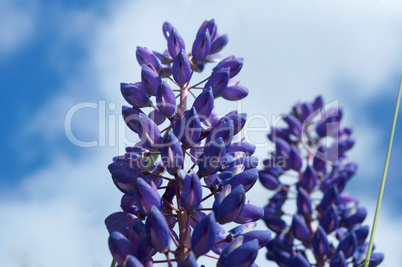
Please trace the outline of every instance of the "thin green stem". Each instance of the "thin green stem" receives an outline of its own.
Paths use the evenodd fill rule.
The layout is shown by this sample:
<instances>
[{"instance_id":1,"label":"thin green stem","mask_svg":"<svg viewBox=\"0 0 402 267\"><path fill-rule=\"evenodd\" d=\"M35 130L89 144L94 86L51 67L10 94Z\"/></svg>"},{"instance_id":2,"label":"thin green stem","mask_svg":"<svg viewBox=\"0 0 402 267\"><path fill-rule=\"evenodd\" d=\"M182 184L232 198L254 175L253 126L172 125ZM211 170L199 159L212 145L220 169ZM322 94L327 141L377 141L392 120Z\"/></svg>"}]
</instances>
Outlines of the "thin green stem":
<instances>
[{"instance_id":1,"label":"thin green stem","mask_svg":"<svg viewBox=\"0 0 402 267\"><path fill-rule=\"evenodd\" d=\"M116 262L114 258L111 263L111 267L115 267L116 266Z\"/></svg>"},{"instance_id":2,"label":"thin green stem","mask_svg":"<svg viewBox=\"0 0 402 267\"><path fill-rule=\"evenodd\" d=\"M380 190L377 203L371 234L368 249L367 251L365 267L368 267L371 255L372 248L375 234L378 218L384 190L386 178L389 162L391 151L393 140L396 124L399 108L401 96L402 88L402 76L401 79L398 95L395 109L393 122L389 141L385 164L382 179Z\"/></svg>"}]
</instances>

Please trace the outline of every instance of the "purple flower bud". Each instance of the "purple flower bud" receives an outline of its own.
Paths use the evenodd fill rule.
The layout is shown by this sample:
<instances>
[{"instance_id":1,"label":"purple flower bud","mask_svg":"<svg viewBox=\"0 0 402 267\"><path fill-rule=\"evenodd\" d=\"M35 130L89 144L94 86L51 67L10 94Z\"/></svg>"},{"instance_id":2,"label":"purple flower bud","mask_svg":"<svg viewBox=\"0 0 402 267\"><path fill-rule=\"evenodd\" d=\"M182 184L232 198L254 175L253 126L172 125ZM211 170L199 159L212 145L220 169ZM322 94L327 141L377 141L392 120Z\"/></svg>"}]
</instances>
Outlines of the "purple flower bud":
<instances>
[{"instance_id":1,"label":"purple flower bud","mask_svg":"<svg viewBox=\"0 0 402 267\"><path fill-rule=\"evenodd\" d=\"M144 267L144 265L142 265L142 264L137 258L133 256L129 256L124 263L123 267Z\"/></svg>"},{"instance_id":2,"label":"purple flower bud","mask_svg":"<svg viewBox=\"0 0 402 267\"><path fill-rule=\"evenodd\" d=\"M356 236L354 232L351 232L348 234L341 240L340 241L337 248L337 252L341 251L343 252L346 259L352 256L355 251L357 247L357 241Z\"/></svg>"},{"instance_id":3,"label":"purple flower bud","mask_svg":"<svg viewBox=\"0 0 402 267\"><path fill-rule=\"evenodd\" d=\"M154 96L156 95L162 81L156 69L150 64L146 65L142 65L141 77L142 83L147 89L150 94Z\"/></svg>"},{"instance_id":4,"label":"purple flower bud","mask_svg":"<svg viewBox=\"0 0 402 267\"><path fill-rule=\"evenodd\" d=\"M290 149L289 158L288 163L289 161L289 167L294 170L299 172L302 167L302 162L303 162L298 150L293 144Z\"/></svg>"},{"instance_id":5,"label":"purple flower bud","mask_svg":"<svg viewBox=\"0 0 402 267\"><path fill-rule=\"evenodd\" d=\"M140 178L138 178L136 183L135 186L134 195L135 201L138 207L143 214L146 215L149 213L153 205L154 206L158 208L161 208L161 198L153 182L151 182L151 185L147 183L144 179Z\"/></svg>"},{"instance_id":6,"label":"purple flower bud","mask_svg":"<svg viewBox=\"0 0 402 267\"><path fill-rule=\"evenodd\" d=\"M209 117L211 113L214 106L214 98L213 94L212 89L211 87L204 89L200 95L196 98L193 104L193 106L196 110L200 118L200 121L203 121Z\"/></svg>"},{"instance_id":7,"label":"purple flower bud","mask_svg":"<svg viewBox=\"0 0 402 267\"><path fill-rule=\"evenodd\" d=\"M237 174L228 180L227 184L229 184L234 188L238 186L238 185L242 185L244 188L246 192L250 190L257 180L258 176L258 171L255 167L251 169L247 170Z\"/></svg>"},{"instance_id":8,"label":"purple flower bud","mask_svg":"<svg viewBox=\"0 0 402 267\"><path fill-rule=\"evenodd\" d=\"M320 153L320 154L318 154L314 157L313 164L314 169L318 172L321 172L322 174L326 174L326 163L323 159L323 158L325 154L325 150L324 146L320 146L317 151ZM322 156L319 156L321 153Z\"/></svg>"},{"instance_id":9,"label":"purple flower bud","mask_svg":"<svg viewBox=\"0 0 402 267\"><path fill-rule=\"evenodd\" d=\"M211 41L213 41L215 38L217 34L217 26L214 19L209 20L211 21L204 21L200 28L199 29L197 33L197 36L201 34L208 29L208 33L209 31Z\"/></svg>"},{"instance_id":10,"label":"purple flower bud","mask_svg":"<svg viewBox=\"0 0 402 267\"><path fill-rule=\"evenodd\" d=\"M224 196L226 193L223 191L219 194L213 205L213 210L216 217L216 221L222 224L226 223L231 222L237 218L241 212L245 202L245 191L242 185L239 185L231 191L228 195Z\"/></svg>"},{"instance_id":11,"label":"purple flower bud","mask_svg":"<svg viewBox=\"0 0 402 267\"><path fill-rule=\"evenodd\" d=\"M226 147L226 151L227 153L234 152L241 152L245 153L246 156L250 156L253 154L254 154L256 147L254 144L246 142L235 142L237 143L232 143L228 146Z\"/></svg>"},{"instance_id":12,"label":"purple flower bud","mask_svg":"<svg viewBox=\"0 0 402 267\"><path fill-rule=\"evenodd\" d=\"M367 210L363 207L353 207L351 208L346 210L342 212L342 222L345 227L350 228L357 224L361 224L363 222L367 215Z\"/></svg>"},{"instance_id":13,"label":"purple flower bud","mask_svg":"<svg viewBox=\"0 0 402 267\"><path fill-rule=\"evenodd\" d=\"M137 45L136 57L138 62L140 66L148 64L150 64L157 70L159 70L161 67L161 63L159 59L152 53L152 51L145 47L138 47Z\"/></svg>"},{"instance_id":14,"label":"purple flower bud","mask_svg":"<svg viewBox=\"0 0 402 267\"><path fill-rule=\"evenodd\" d=\"M200 137L201 133L201 125L197 112L193 106L175 125L173 131L183 145L184 147L188 147L192 146L197 143Z\"/></svg>"},{"instance_id":15,"label":"purple flower bud","mask_svg":"<svg viewBox=\"0 0 402 267\"><path fill-rule=\"evenodd\" d=\"M319 208L323 210L324 210L328 209L326 208L333 204L338 204L339 200L339 193L336 184L333 184L330 189L326 192L325 193L322 199L320 205L319 203Z\"/></svg>"},{"instance_id":16,"label":"purple flower bud","mask_svg":"<svg viewBox=\"0 0 402 267\"><path fill-rule=\"evenodd\" d=\"M309 194L302 188L300 186L298 190L297 201L296 200L297 204L298 213L302 214L303 215L307 215L311 214L312 210L311 201Z\"/></svg>"},{"instance_id":17,"label":"purple flower bud","mask_svg":"<svg viewBox=\"0 0 402 267\"><path fill-rule=\"evenodd\" d=\"M287 223L283 220L282 219L275 216L276 215L267 214L266 209L264 209L265 214L264 215L263 219L269 229L277 233L281 233L282 231L288 227Z\"/></svg>"},{"instance_id":18,"label":"purple flower bud","mask_svg":"<svg viewBox=\"0 0 402 267\"><path fill-rule=\"evenodd\" d=\"M234 134L234 125L232 120L228 120L227 122L218 123L217 127L214 128L208 136L206 140L206 142L212 141L213 142L214 142L221 137L225 144L226 145L230 144L233 138Z\"/></svg>"},{"instance_id":19,"label":"purple flower bud","mask_svg":"<svg viewBox=\"0 0 402 267\"><path fill-rule=\"evenodd\" d=\"M173 116L175 112L176 104L175 94L168 84L164 81L163 81L160 86L157 92L156 98L157 106L160 112L169 118Z\"/></svg>"},{"instance_id":20,"label":"purple flower bud","mask_svg":"<svg viewBox=\"0 0 402 267\"><path fill-rule=\"evenodd\" d=\"M211 40L210 36L209 31L207 28L206 30L198 35L197 36L193 44L192 51L192 55L196 62L197 61L201 61L205 59L208 55L210 51L211 47Z\"/></svg>"},{"instance_id":21,"label":"purple flower bud","mask_svg":"<svg viewBox=\"0 0 402 267\"><path fill-rule=\"evenodd\" d=\"M242 235L248 232L253 230L256 227L257 223L253 222L248 223L242 224L230 230L229 229L229 233L235 237Z\"/></svg>"},{"instance_id":22,"label":"purple flower bud","mask_svg":"<svg viewBox=\"0 0 402 267\"><path fill-rule=\"evenodd\" d=\"M167 40L168 46L169 54L174 58L178 55L181 50L185 50L185 43L183 39L176 29L173 27L169 35Z\"/></svg>"},{"instance_id":23,"label":"purple flower bud","mask_svg":"<svg viewBox=\"0 0 402 267\"><path fill-rule=\"evenodd\" d=\"M279 180L274 176L268 173L266 173L262 171L260 171L259 174L259 179L263 186L271 190L275 190L281 186L281 184Z\"/></svg>"},{"instance_id":24,"label":"purple flower bud","mask_svg":"<svg viewBox=\"0 0 402 267\"><path fill-rule=\"evenodd\" d=\"M293 265L291 266L298 267L311 267L310 263L307 260L300 252L298 253L297 254L297 255L293 257Z\"/></svg>"},{"instance_id":25,"label":"purple flower bud","mask_svg":"<svg viewBox=\"0 0 402 267\"><path fill-rule=\"evenodd\" d=\"M165 54L162 54L156 51L152 51L155 56L160 60L162 64L169 64L173 62L173 60L170 56L166 50L164 53ZM164 68L163 71L166 71L166 68Z\"/></svg>"},{"instance_id":26,"label":"purple flower bud","mask_svg":"<svg viewBox=\"0 0 402 267\"><path fill-rule=\"evenodd\" d=\"M367 226L362 226L359 228L355 230L355 236L356 234L357 242L358 246L361 246L365 241L369 233L369 226L365 225Z\"/></svg>"},{"instance_id":27,"label":"purple flower bud","mask_svg":"<svg viewBox=\"0 0 402 267\"><path fill-rule=\"evenodd\" d=\"M288 125L288 130L289 132L297 137L301 136L302 130L302 125L298 119L294 116L291 114L284 116L284 119Z\"/></svg>"},{"instance_id":28,"label":"purple flower bud","mask_svg":"<svg viewBox=\"0 0 402 267\"><path fill-rule=\"evenodd\" d=\"M133 131L137 133L138 131L137 126L137 122L139 118L139 114L143 112L138 109L131 108L127 106L122 106L122 114L125 122L128 127Z\"/></svg>"},{"instance_id":29,"label":"purple flower bud","mask_svg":"<svg viewBox=\"0 0 402 267\"><path fill-rule=\"evenodd\" d=\"M221 35L212 42L209 54L214 54L220 52L227 44L229 40L227 34L222 34L224 35Z\"/></svg>"},{"instance_id":30,"label":"purple flower bud","mask_svg":"<svg viewBox=\"0 0 402 267\"><path fill-rule=\"evenodd\" d=\"M321 226L318 226L318 228L312 240L312 244L314 253L319 256L323 256L327 254L329 250L329 244L326 232L325 231Z\"/></svg>"},{"instance_id":31,"label":"purple flower bud","mask_svg":"<svg viewBox=\"0 0 402 267\"><path fill-rule=\"evenodd\" d=\"M230 68L230 78L232 78L236 76L240 71L243 66L243 58L236 58L233 56L231 56L223 60L215 67L213 69L214 72L217 71L222 68Z\"/></svg>"},{"instance_id":32,"label":"purple flower bud","mask_svg":"<svg viewBox=\"0 0 402 267\"><path fill-rule=\"evenodd\" d=\"M149 118L154 121L157 125L161 125L166 119L166 116L157 110L156 109L152 111L148 114L148 116Z\"/></svg>"},{"instance_id":33,"label":"purple flower bud","mask_svg":"<svg viewBox=\"0 0 402 267\"><path fill-rule=\"evenodd\" d=\"M332 205L324 214L322 218L320 220L320 225L326 232L328 234L334 231L339 225L339 218L338 211L335 205Z\"/></svg>"},{"instance_id":34,"label":"purple flower bud","mask_svg":"<svg viewBox=\"0 0 402 267\"><path fill-rule=\"evenodd\" d=\"M384 258L384 254L382 253L372 253L370 259L369 267L377 267L382 262ZM363 264L363 262L359 263L362 264Z\"/></svg>"},{"instance_id":35,"label":"purple flower bud","mask_svg":"<svg viewBox=\"0 0 402 267\"><path fill-rule=\"evenodd\" d=\"M129 194L125 193L122 197L120 206L124 212L128 213L130 211L130 207L135 204L134 196L131 194Z\"/></svg>"},{"instance_id":36,"label":"purple flower bud","mask_svg":"<svg viewBox=\"0 0 402 267\"><path fill-rule=\"evenodd\" d=\"M191 247L194 253L197 258L202 255L206 254L214 245L217 234L217 227L215 219L214 213L212 212L199 221L199 223L195 227L191 239Z\"/></svg>"},{"instance_id":37,"label":"purple flower bud","mask_svg":"<svg viewBox=\"0 0 402 267\"><path fill-rule=\"evenodd\" d=\"M195 255L193 254L195 253L190 252L180 263L178 266L179 267L198 267Z\"/></svg>"},{"instance_id":38,"label":"purple flower bud","mask_svg":"<svg viewBox=\"0 0 402 267\"><path fill-rule=\"evenodd\" d=\"M108 241L109 245L109 248L111 252L113 257L119 265L123 265L125 260L127 256L131 255L135 255L135 249L134 247L128 239L122 234L118 232L115 231L110 234Z\"/></svg>"},{"instance_id":39,"label":"purple flower bud","mask_svg":"<svg viewBox=\"0 0 402 267\"><path fill-rule=\"evenodd\" d=\"M190 212L194 210L199 207L200 204L202 199L202 188L199 177L193 172L190 176L184 171L180 171L178 176L184 176L182 177L183 181L183 187L180 200L180 205L186 210Z\"/></svg>"},{"instance_id":40,"label":"purple flower bud","mask_svg":"<svg viewBox=\"0 0 402 267\"><path fill-rule=\"evenodd\" d=\"M124 263L123 267L144 267L144 266L137 258L133 256L129 256Z\"/></svg>"},{"instance_id":41,"label":"purple flower bud","mask_svg":"<svg viewBox=\"0 0 402 267\"><path fill-rule=\"evenodd\" d=\"M134 185L137 178L137 177L132 171L120 170L114 170L116 171L111 171L112 178L114 183L119 190L124 193L132 194L134 190ZM116 163L112 163L111 165L115 164ZM110 164L109 167L110 169Z\"/></svg>"},{"instance_id":42,"label":"purple flower bud","mask_svg":"<svg viewBox=\"0 0 402 267\"><path fill-rule=\"evenodd\" d=\"M231 120L233 121L234 131L234 135L235 135L240 132L243 128L246 122L247 118L247 113L237 113L237 111L233 111L227 114L218 121L225 122Z\"/></svg>"},{"instance_id":43,"label":"purple flower bud","mask_svg":"<svg viewBox=\"0 0 402 267\"><path fill-rule=\"evenodd\" d=\"M309 192L313 191L317 184L318 177L315 171L312 167L313 166L308 165L305 170L303 174L302 178L299 185Z\"/></svg>"},{"instance_id":44,"label":"purple flower bud","mask_svg":"<svg viewBox=\"0 0 402 267\"><path fill-rule=\"evenodd\" d=\"M139 119L137 122L137 128L138 134L140 138L140 143L148 146L152 148L157 148L160 146L161 140L161 135L160 131L158 127L149 117L144 114L139 114Z\"/></svg>"},{"instance_id":45,"label":"purple flower bud","mask_svg":"<svg viewBox=\"0 0 402 267\"><path fill-rule=\"evenodd\" d=\"M181 86L185 84L185 83L189 81L191 74L191 65L187 55L185 51L180 49L179 53L175 57L172 68L172 72L174 80Z\"/></svg>"},{"instance_id":46,"label":"purple flower bud","mask_svg":"<svg viewBox=\"0 0 402 267\"><path fill-rule=\"evenodd\" d=\"M202 177L216 173L220 168L221 166L221 159L224 154L225 154L225 150L224 143L222 138L218 138L215 142L213 141L207 143L205 147L204 152L199 159L198 165L199 169L198 174Z\"/></svg>"},{"instance_id":47,"label":"purple flower bud","mask_svg":"<svg viewBox=\"0 0 402 267\"><path fill-rule=\"evenodd\" d=\"M245 242L239 246L234 246L234 247L230 245L225 248L221 254L217 264L218 267L235 267L248 266L252 265L256 258L258 253L259 247L258 241L255 239L249 242ZM243 239L243 237L239 237L235 239Z\"/></svg>"},{"instance_id":48,"label":"purple flower bud","mask_svg":"<svg viewBox=\"0 0 402 267\"><path fill-rule=\"evenodd\" d=\"M303 242L310 240L310 233L306 223L303 217L297 214L296 213L293 217L291 228L292 231L296 238Z\"/></svg>"},{"instance_id":49,"label":"purple flower bud","mask_svg":"<svg viewBox=\"0 0 402 267\"><path fill-rule=\"evenodd\" d=\"M323 96L317 96L314 101L313 104L313 108L314 110L318 110L322 108L324 103L324 101L322 97Z\"/></svg>"},{"instance_id":50,"label":"purple flower bud","mask_svg":"<svg viewBox=\"0 0 402 267\"><path fill-rule=\"evenodd\" d=\"M254 239L258 240L259 248L266 246L271 239L271 232L268 230L253 230L255 231L251 231L244 234L244 243L248 242Z\"/></svg>"},{"instance_id":51,"label":"purple flower bud","mask_svg":"<svg viewBox=\"0 0 402 267\"><path fill-rule=\"evenodd\" d=\"M169 132L164 139L163 142L161 149L161 156L163 164L167 167L167 171L171 174L175 174L178 170L182 168L183 160L183 150L178 139L177 138L172 132Z\"/></svg>"},{"instance_id":52,"label":"purple flower bud","mask_svg":"<svg viewBox=\"0 0 402 267\"><path fill-rule=\"evenodd\" d=\"M134 106L141 107L148 107L152 105L152 103L147 95L141 90L138 87L133 84L123 83L121 83L120 86L122 95L128 103Z\"/></svg>"},{"instance_id":53,"label":"purple flower bud","mask_svg":"<svg viewBox=\"0 0 402 267\"><path fill-rule=\"evenodd\" d=\"M347 267L348 265L348 263L347 263L343 252L341 251L339 251L332 259L330 263L330 267Z\"/></svg>"},{"instance_id":54,"label":"purple flower bud","mask_svg":"<svg viewBox=\"0 0 402 267\"><path fill-rule=\"evenodd\" d=\"M212 87L214 95L214 98L218 96L227 88L229 80L230 74L230 68L223 68L212 74L208 81L205 85L205 88Z\"/></svg>"},{"instance_id":55,"label":"purple flower bud","mask_svg":"<svg viewBox=\"0 0 402 267\"><path fill-rule=\"evenodd\" d=\"M123 212L117 212L108 216L105 220L105 224L109 233L115 232L116 231L122 234L126 237L130 236L129 235L129 232L134 223L137 218L135 215Z\"/></svg>"},{"instance_id":56,"label":"purple flower bud","mask_svg":"<svg viewBox=\"0 0 402 267\"><path fill-rule=\"evenodd\" d=\"M169 249L170 241L170 230L166 220L164 216L156 206L152 206L146 221L146 225L147 235L153 247L158 251L162 253Z\"/></svg>"},{"instance_id":57,"label":"purple flower bud","mask_svg":"<svg viewBox=\"0 0 402 267\"><path fill-rule=\"evenodd\" d=\"M290 147L288 143L284 140L282 138L276 137L275 142L276 152L276 156L281 156L288 160L290 152Z\"/></svg>"},{"instance_id":58,"label":"purple flower bud","mask_svg":"<svg viewBox=\"0 0 402 267\"><path fill-rule=\"evenodd\" d=\"M240 100L246 97L249 93L248 89L246 87L238 85L233 85L235 86L228 86L221 94L222 97L227 100L231 101L235 101Z\"/></svg>"},{"instance_id":59,"label":"purple flower bud","mask_svg":"<svg viewBox=\"0 0 402 267\"><path fill-rule=\"evenodd\" d=\"M256 221L262 218L264 214L264 211L261 207L250 204L245 204L243 207L243 208L239 215L235 220L235 222L240 224L252 222Z\"/></svg>"},{"instance_id":60,"label":"purple flower bud","mask_svg":"<svg viewBox=\"0 0 402 267\"><path fill-rule=\"evenodd\" d=\"M169 36L171 32L175 27L170 23L166 21L163 25L162 28L163 33L166 40L168 40Z\"/></svg>"}]
</instances>

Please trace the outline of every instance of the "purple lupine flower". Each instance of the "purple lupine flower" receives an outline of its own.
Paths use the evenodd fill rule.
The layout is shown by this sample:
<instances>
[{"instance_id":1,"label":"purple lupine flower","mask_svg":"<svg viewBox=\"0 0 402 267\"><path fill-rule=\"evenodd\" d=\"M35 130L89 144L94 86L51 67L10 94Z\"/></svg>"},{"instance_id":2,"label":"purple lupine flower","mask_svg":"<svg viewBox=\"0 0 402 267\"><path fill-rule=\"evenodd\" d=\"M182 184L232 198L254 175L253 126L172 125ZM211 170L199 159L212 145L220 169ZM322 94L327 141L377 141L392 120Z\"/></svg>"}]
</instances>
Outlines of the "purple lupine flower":
<instances>
[{"instance_id":1,"label":"purple lupine flower","mask_svg":"<svg viewBox=\"0 0 402 267\"><path fill-rule=\"evenodd\" d=\"M368 226L361 226L367 213L365 208L358 206L358 200L343 192L348 182L356 172L357 164L348 161L346 153L354 144L354 140L350 136L353 130L342 125L342 110L338 108L332 108L323 113L319 111L324 105L322 97L317 97L313 102L297 103L289 114L283 115L285 126L273 128L268 137L275 145L275 151L269 153L269 158L264 161L264 169L259 171L259 179L268 190L281 190L270 198L268 204L264 209L263 219L269 229L276 233L276 237L267 244L268 251L267 258L277 263L281 266L310 266L314 264L318 266L348 266L352 264L356 266L363 263L363 257L367 249ZM292 201L297 209L297 214L294 213L290 233L284 214L289 215L289 208ZM314 260L306 256L307 249L312 249ZM227 62L234 60L233 56L223 61ZM293 197L296 192L296 197L289 198L288 191ZM282 157L284 162L277 161ZM332 234L336 239L328 237ZM295 242L295 238L303 242Z\"/></svg>"},{"instance_id":2,"label":"purple lupine flower","mask_svg":"<svg viewBox=\"0 0 402 267\"><path fill-rule=\"evenodd\" d=\"M214 98L238 100L248 95L247 88L239 85L240 81L233 78L243 66L243 59L232 56L221 61L220 51L225 47L228 41L227 35L218 33L214 19L203 23L198 31L190 54L185 53L185 42L173 25L165 21L162 30L167 42L167 49L159 53L143 47L137 47L136 56L141 68L141 82L121 84L122 94L132 107L123 107L122 112L125 122L130 129L138 134L140 141L134 146L126 147L126 154L114 158L109 168L115 185L124 193L120 204L123 211L110 215L105 222L110 233L110 251L120 267L153 266L155 252L165 253L166 261L170 266L173 259L181 266L197 266L197 259L211 250L218 254L224 253L219 262L222 266L256 266L253 262L259 249L267 244L271 238L269 231L252 231L256 221L264 215L265 210L246 201L245 191L250 190L259 175L256 169L259 160L253 156L256 146L242 141L238 135L246 123L247 115L233 111L220 118L212 111L215 107ZM191 77L204 70L206 65L219 62L208 78L199 83L193 82ZM230 223L239 225L237 232L225 235L226 231L220 224ZM202 202L215 197L211 213L207 215L202 210L211 210ZM196 100L190 104L189 94L193 94ZM203 196L203 187L211 193ZM152 111L144 111L144 107L152 107ZM279 185L278 189L285 190L286 186ZM178 249L171 248L170 243L176 245ZM272 172L276 178L280 172ZM342 135L348 135L346 129ZM341 143L341 148L348 147ZM185 159L190 158L188 165ZM278 210L269 215L277 214Z\"/></svg>"}]
</instances>

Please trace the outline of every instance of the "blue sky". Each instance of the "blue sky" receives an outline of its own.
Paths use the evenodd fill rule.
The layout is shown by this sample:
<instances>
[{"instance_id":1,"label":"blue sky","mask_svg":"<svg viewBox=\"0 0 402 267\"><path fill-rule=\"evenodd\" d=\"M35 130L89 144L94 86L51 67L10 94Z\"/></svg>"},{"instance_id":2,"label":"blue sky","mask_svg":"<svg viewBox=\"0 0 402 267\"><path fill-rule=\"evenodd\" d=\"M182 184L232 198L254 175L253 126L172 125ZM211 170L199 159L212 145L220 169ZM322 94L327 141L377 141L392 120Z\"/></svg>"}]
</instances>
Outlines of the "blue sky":
<instances>
[{"instance_id":1,"label":"blue sky","mask_svg":"<svg viewBox=\"0 0 402 267\"><path fill-rule=\"evenodd\" d=\"M101 146L89 148L76 147L66 136L64 122L67 112L76 104L86 102L97 103L98 109L86 109L76 113L72 121L72 131L79 138L86 141L97 140L99 133L99 109L104 101L106 118L118 114L120 107L124 102L119 93L119 83L139 81L139 68L134 55L136 45L146 46L156 50L164 50L165 44L161 30L162 23L167 20L175 25L189 44L192 40L196 31L204 19L216 18L220 32L228 33L230 40L223 56L234 54L246 58L240 79L250 89L250 96L242 102L241 108L250 115L263 113L267 116L287 112L295 101L309 100L321 93L327 102L338 100L345 113L345 123L353 126L357 143L350 156L359 164L359 171L347 189L359 197L372 215L382 172L402 65L402 4L397 1L326 1L302 3L295 1L259 1L247 3L242 0L198 3L194 1L177 1L169 4L159 1L68 1L0 0L0 122L4 129L0 133L0 212L3 222L0 231L0 258L10 266L21 266L28 262L32 266L49 266L61 256L71 255L62 266L108 266L110 258L106 245L107 236L102 220L110 213L118 209L120 195L113 186L106 168L112 157L118 154L119 146L108 140ZM402 157L402 124L400 119L396 132L382 215L377 233L377 246L389 256L385 266L395 266L393 261L399 257L396 248L402 244L397 238L390 245L386 235L402 237L397 231L402 220L402 195L398 192L402 184L398 167ZM258 198L264 205L266 191L260 189ZM265 133L256 135L257 140L265 140ZM107 108L111 102L118 107L114 110ZM217 108L222 112L229 110L226 106ZM120 144L125 140L115 138L115 143ZM258 153L263 155L265 150L259 148ZM105 126L112 125L108 118ZM51 254L48 250L49 246L54 248Z\"/></svg>"}]
</instances>

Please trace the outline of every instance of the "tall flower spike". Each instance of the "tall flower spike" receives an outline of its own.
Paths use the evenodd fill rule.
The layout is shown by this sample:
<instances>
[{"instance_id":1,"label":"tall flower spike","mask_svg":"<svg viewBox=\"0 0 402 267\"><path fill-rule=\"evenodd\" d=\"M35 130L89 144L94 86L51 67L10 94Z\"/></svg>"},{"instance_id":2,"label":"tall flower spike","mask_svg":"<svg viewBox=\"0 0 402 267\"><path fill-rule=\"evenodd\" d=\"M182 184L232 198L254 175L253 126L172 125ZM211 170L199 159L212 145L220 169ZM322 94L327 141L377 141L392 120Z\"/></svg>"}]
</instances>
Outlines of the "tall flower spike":
<instances>
[{"instance_id":1,"label":"tall flower spike","mask_svg":"<svg viewBox=\"0 0 402 267\"><path fill-rule=\"evenodd\" d=\"M185 51L182 49L175 57L172 68L172 72L174 80L181 86L188 82L190 78L191 74L191 65L187 55Z\"/></svg>"},{"instance_id":2,"label":"tall flower spike","mask_svg":"<svg viewBox=\"0 0 402 267\"><path fill-rule=\"evenodd\" d=\"M170 118L174 115L176 106L176 101L175 96L173 91L168 84L164 81L160 84L160 85L156 95L156 98L157 106L160 112L167 117Z\"/></svg>"},{"instance_id":3,"label":"tall flower spike","mask_svg":"<svg viewBox=\"0 0 402 267\"><path fill-rule=\"evenodd\" d=\"M153 247L160 252L166 252L169 248L171 238L170 235L170 231L169 227L165 218L156 206L152 206L151 210L147 218L146 223L147 234Z\"/></svg>"}]
</instances>

